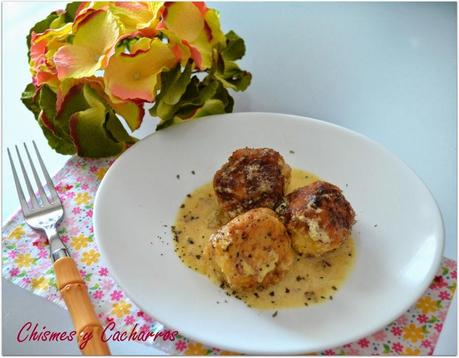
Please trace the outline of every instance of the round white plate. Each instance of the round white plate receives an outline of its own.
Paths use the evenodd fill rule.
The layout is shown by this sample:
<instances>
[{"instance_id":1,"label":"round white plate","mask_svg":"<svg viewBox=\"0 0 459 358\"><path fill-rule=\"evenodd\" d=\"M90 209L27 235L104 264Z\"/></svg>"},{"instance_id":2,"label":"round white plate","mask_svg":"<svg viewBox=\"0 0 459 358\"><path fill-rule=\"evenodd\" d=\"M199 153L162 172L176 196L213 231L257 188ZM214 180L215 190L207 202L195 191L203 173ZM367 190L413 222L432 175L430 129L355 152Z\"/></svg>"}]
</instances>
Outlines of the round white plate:
<instances>
[{"instance_id":1,"label":"round white plate","mask_svg":"<svg viewBox=\"0 0 459 358\"><path fill-rule=\"evenodd\" d=\"M96 197L94 221L96 239L102 254L116 280L142 309L187 337L219 348L251 354L291 354L312 352L348 343L381 329L408 309L427 288L439 266L443 247L443 229L441 215L430 192L416 175L401 161L378 144L352 131L321 121L290 115L262 113L237 113L209 117L154 133L129 149L112 165L101 184ZM169 229L163 226L173 224L177 210L185 195L212 178L214 173L235 149L245 147L269 147L279 151L290 165L310 171L339 186L356 211L357 222L353 230L356 246L356 264L349 277L332 301L311 307L281 310L274 319L273 312L248 308L243 302L229 297L205 277L185 267L174 252L174 247ZM225 299L229 304L217 304ZM158 235L165 239L163 243L158 239Z\"/></svg>"}]
</instances>

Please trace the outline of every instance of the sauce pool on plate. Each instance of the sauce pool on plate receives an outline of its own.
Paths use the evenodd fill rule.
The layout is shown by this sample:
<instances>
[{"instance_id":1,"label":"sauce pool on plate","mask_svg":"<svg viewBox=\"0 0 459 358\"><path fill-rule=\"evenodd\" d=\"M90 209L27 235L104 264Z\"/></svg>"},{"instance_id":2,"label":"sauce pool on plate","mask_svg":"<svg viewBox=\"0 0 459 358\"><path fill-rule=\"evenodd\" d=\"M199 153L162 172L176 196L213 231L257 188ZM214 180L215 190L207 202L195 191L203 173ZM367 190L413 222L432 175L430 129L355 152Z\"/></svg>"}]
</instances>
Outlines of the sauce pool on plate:
<instances>
[{"instance_id":1,"label":"sauce pool on plate","mask_svg":"<svg viewBox=\"0 0 459 358\"><path fill-rule=\"evenodd\" d=\"M263 309L272 309L307 306L331 300L345 280L353 265L355 256L354 241L350 237L341 247L318 258L306 257L296 253L293 265L280 282L265 289L258 289L245 292L236 292L227 288L227 292L241 299L251 307ZM211 181L198 188L187 196L179 209L173 229L175 251L183 263L191 269L207 276L219 286L223 287L220 281L207 267L207 262L203 257L203 251L211 234L225 223L220 211ZM292 169L291 180L287 193L321 179L311 173L298 169Z\"/></svg>"}]
</instances>

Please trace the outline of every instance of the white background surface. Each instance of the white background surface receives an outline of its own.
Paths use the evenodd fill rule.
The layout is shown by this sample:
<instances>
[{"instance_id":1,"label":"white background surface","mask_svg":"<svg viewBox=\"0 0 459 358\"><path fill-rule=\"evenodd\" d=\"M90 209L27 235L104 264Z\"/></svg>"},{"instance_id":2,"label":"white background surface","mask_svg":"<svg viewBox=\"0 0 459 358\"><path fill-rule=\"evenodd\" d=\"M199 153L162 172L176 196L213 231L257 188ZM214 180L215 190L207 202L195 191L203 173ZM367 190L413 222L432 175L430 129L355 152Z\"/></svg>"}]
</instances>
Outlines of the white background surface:
<instances>
[{"instance_id":1,"label":"white background surface","mask_svg":"<svg viewBox=\"0 0 459 358\"><path fill-rule=\"evenodd\" d=\"M241 64L253 74L253 82L248 91L237 95L235 111L265 111L297 114L329 121L357 131L381 143L407 163L430 188L443 214L446 235L445 256L456 259L456 124L456 3L210 3L221 11L222 26L225 31L233 29L245 39L248 51ZM35 139L51 172L57 171L68 159L49 149L38 125L19 99L21 91L30 80L27 65L25 37L31 26L61 4L49 3L3 3L3 88L2 155L5 160L6 147ZM3 354L53 354L79 353L71 344L17 344L15 338L18 328L28 320L38 321L53 329L71 330L71 321L64 310L3 280ZM456 354L457 312L455 297L435 354ZM15 211L18 206L8 162L2 162L3 173L2 204L3 221ZM132 343L110 346L114 354L155 354L155 349ZM153 130L153 120L146 120L141 136Z\"/></svg>"}]
</instances>

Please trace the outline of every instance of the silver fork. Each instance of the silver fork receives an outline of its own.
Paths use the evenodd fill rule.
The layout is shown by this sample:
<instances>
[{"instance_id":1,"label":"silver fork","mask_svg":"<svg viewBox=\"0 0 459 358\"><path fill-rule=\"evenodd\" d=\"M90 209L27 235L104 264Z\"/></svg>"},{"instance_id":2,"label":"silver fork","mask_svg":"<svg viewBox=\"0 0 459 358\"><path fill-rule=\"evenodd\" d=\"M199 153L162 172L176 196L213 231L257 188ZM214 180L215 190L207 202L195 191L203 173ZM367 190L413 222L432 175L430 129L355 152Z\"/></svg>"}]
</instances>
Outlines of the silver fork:
<instances>
[{"instance_id":1,"label":"silver fork","mask_svg":"<svg viewBox=\"0 0 459 358\"><path fill-rule=\"evenodd\" d=\"M39 194L37 198L34 192L17 146L15 146L19 162L30 199L30 206L25 198L9 148L7 150L21 207L25 221L31 228L44 232L48 238L57 286L63 297L75 327L80 350L86 355L109 355L110 351L106 342L103 337L103 328L99 320L89 297L86 286L75 263L62 242L57 232L57 226L64 216L63 206L59 198L36 145L33 140L33 145L42 171L45 177L51 198L47 196L39 178L26 144L24 146L37 186Z\"/></svg>"},{"instance_id":2,"label":"silver fork","mask_svg":"<svg viewBox=\"0 0 459 358\"><path fill-rule=\"evenodd\" d=\"M62 257L70 256L65 246L61 240L57 232L57 226L62 220L64 216L64 212L62 204L47 170L44 164L34 140L33 145L41 168L44 175L51 198L47 197L36 170L25 142L24 147L28 158L39 193L39 197L36 196L33 189L17 146L15 146L19 162L30 198L30 207L25 198L11 155L9 148L7 150L21 207L25 221L31 228L44 232L48 238L51 256L53 262Z\"/></svg>"}]
</instances>

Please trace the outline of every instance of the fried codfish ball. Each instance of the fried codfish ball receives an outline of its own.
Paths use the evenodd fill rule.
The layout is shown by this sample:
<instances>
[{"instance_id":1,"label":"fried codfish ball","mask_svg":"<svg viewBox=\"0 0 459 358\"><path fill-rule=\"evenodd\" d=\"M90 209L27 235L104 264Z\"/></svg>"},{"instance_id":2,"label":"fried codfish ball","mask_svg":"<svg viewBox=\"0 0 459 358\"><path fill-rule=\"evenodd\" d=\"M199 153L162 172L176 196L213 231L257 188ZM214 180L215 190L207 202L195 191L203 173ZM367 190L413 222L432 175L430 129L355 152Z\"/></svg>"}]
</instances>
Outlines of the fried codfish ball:
<instances>
[{"instance_id":1,"label":"fried codfish ball","mask_svg":"<svg viewBox=\"0 0 459 358\"><path fill-rule=\"evenodd\" d=\"M355 213L349 202L345 198L342 193L341 189L334 185L323 181L317 181L309 185L300 188L287 195L283 202L276 210L286 225L291 237L293 248L300 253L312 256L320 256L327 252L338 248L351 234L351 230L352 226L355 222Z\"/></svg>"},{"instance_id":2,"label":"fried codfish ball","mask_svg":"<svg viewBox=\"0 0 459 358\"><path fill-rule=\"evenodd\" d=\"M209 268L214 271L217 277L234 290L246 290L258 287L266 287L279 281L292 265L294 254L289 236L284 225L278 218L273 210L265 208L256 208L236 217L212 235L204 251L204 256L209 262Z\"/></svg>"},{"instance_id":3,"label":"fried codfish ball","mask_svg":"<svg viewBox=\"0 0 459 358\"><path fill-rule=\"evenodd\" d=\"M272 149L266 148L245 148L234 151L226 163L215 173L213 181L214 189L218 202L225 213L232 218L246 211L254 208L263 207L273 209L281 202L290 179L291 170L280 154Z\"/></svg>"}]
</instances>

